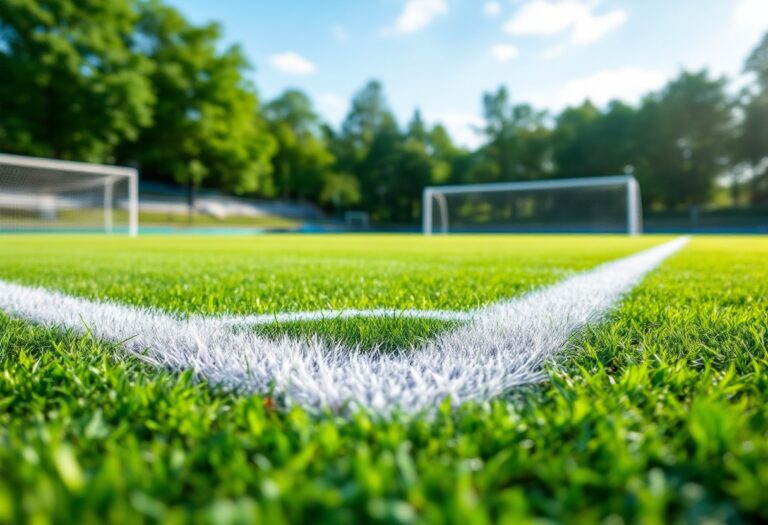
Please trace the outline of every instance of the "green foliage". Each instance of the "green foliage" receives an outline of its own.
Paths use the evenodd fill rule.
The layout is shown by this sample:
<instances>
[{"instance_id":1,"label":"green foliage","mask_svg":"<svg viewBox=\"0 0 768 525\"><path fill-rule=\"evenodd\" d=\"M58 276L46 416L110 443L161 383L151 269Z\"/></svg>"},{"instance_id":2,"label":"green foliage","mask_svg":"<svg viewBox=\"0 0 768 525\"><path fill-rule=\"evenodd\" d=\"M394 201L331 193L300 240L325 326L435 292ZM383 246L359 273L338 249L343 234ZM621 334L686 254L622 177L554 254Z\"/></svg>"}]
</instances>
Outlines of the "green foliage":
<instances>
[{"instance_id":1,"label":"green foliage","mask_svg":"<svg viewBox=\"0 0 768 525\"><path fill-rule=\"evenodd\" d=\"M695 73L683 72L659 93L646 98L639 113L640 125L640 149L637 170L637 175L641 185L648 189L650 198L656 199L668 208L705 204L711 196L716 177L725 171L728 165L728 148L732 139L732 105L725 92L726 83L724 78L710 79L706 71Z\"/></svg>"},{"instance_id":2,"label":"green foliage","mask_svg":"<svg viewBox=\"0 0 768 525\"><path fill-rule=\"evenodd\" d=\"M558 177L588 177L624 174L637 160L639 153L637 139L638 117L636 109L621 102L615 101L610 103L606 111L602 112L587 100L579 107L567 108L558 116L552 138Z\"/></svg>"},{"instance_id":3,"label":"green foliage","mask_svg":"<svg viewBox=\"0 0 768 525\"><path fill-rule=\"evenodd\" d=\"M326 205L333 205L333 207L342 207L347 208L359 202L361 198L360 185L358 179L354 175L347 173L339 173L325 172L323 180L323 187L319 197L319 202Z\"/></svg>"},{"instance_id":4,"label":"green foliage","mask_svg":"<svg viewBox=\"0 0 768 525\"><path fill-rule=\"evenodd\" d=\"M248 523L756 523L768 520L763 498L768 488L768 347L764 313L768 307L767 243L759 238L698 238L646 280L610 318L573 338L568 355L550 368L550 381L487 403L452 410L438 406L433 417L399 418L386 422L366 413L347 420L330 415L312 417L299 408L277 412L269 395L239 396L212 390L189 374L172 375L116 354L119 350L90 338L33 326L0 316L0 522L104 523ZM175 304L152 276L173 276L181 267L195 285L179 294L194 301L200 289L198 266L203 262L186 239L162 239L182 262L192 251L192 263L169 268L170 254L155 259L152 246L102 239L77 246L120 276L125 269L116 254L141 251L144 272L134 269L119 296L134 303L141 289L168 306ZM21 261L36 251L38 260L64 259L65 277L57 278L46 261L37 281L87 293L91 259L85 258L76 283L72 243L19 238L13 241L18 268L12 271L9 254L2 252L4 278L34 279L34 271ZM552 238L494 237L493 242L510 247L506 255L484 250L490 269L520 262L554 264L558 253L581 266L592 248L607 254L620 239L578 237L550 252ZM384 249L378 236L350 239L343 251L357 258L364 240L377 248L384 267L407 266L423 280L422 265L441 275L446 250L450 266L468 245L489 240L455 237L420 247L421 257L402 261L398 251L405 238L396 238ZM322 266L334 257L317 243L307 250L300 239L280 240L261 257L273 260L275 269L287 263L278 254L292 251L294 269L305 259L309 281L324 281ZM255 257L246 244L216 245L221 269ZM441 290L471 304L469 283L441 280ZM350 287L336 292L344 296L368 285L349 273Z\"/></svg>"},{"instance_id":5,"label":"green foliage","mask_svg":"<svg viewBox=\"0 0 768 525\"><path fill-rule=\"evenodd\" d=\"M750 73L754 74L757 80L755 88L747 94L743 103L744 116L737 141L737 159L746 161L751 169L750 194L752 203L756 204L768 198L768 32L746 61L745 70Z\"/></svg>"},{"instance_id":6,"label":"green foliage","mask_svg":"<svg viewBox=\"0 0 768 525\"><path fill-rule=\"evenodd\" d=\"M738 138L737 149L738 158L747 162L751 170L750 189L750 197L753 204L763 203L768 196L768 91L750 97L744 106L744 117Z\"/></svg>"},{"instance_id":7,"label":"green foliage","mask_svg":"<svg viewBox=\"0 0 768 525\"><path fill-rule=\"evenodd\" d=\"M505 86L483 96L482 146L470 153L454 146L445 126L425 124L417 110L405 129L400 127L386 100L382 83L370 80L353 98L347 117L338 132L321 122L305 94L290 89L262 109L255 87L245 78L251 68L239 47L222 45L221 28L215 23L194 24L162 0L6 0L0 3L0 150L13 153L138 165L144 178L188 185L191 205L197 188L202 185L237 194L307 200L337 212L353 207L369 211L374 221L401 224L418 222L421 188L431 184L492 182L634 173L641 182L646 207L672 212L715 202L718 177L730 177L734 204L742 186L749 191L752 204L758 207L768 195L768 38L764 37L746 61L745 68L755 79L737 100L730 100L724 78L711 78L708 73L683 71L659 92L650 93L637 108L616 101L601 109L587 101L551 117L527 104L515 104Z\"/></svg>"},{"instance_id":8,"label":"green foliage","mask_svg":"<svg viewBox=\"0 0 768 525\"><path fill-rule=\"evenodd\" d=\"M486 93L483 97L483 107L486 124L482 131L487 140L486 145L479 152L482 160L473 179L485 182L538 179L547 177L551 171L549 140L550 132L544 125L545 113L536 111L528 104L512 104L506 88L501 87L494 93Z\"/></svg>"},{"instance_id":9,"label":"green foliage","mask_svg":"<svg viewBox=\"0 0 768 525\"><path fill-rule=\"evenodd\" d=\"M462 153L453 144L445 128L439 125L429 129L417 109L405 131L401 131L394 116L388 108L381 84L371 80L354 98L340 135L333 138L333 147L338 160L337 167L359 180L360 206L372 212L375 220L398 223L411 223L416 221L420 215L421 194L424 186L448 182L451 177L454 162Z\"/></svg>"},{"instance_id":10,"label":"green foliage","mask_svg":"<svg viewBox=\"0 0 768 525\"><path fill-rule=\"evenodd\" d=\"M766 33L747 59L745 65L745 71L754 74L760 87L765 91L768 87L768 33Z\"/></svg>"},{"instance_id":11,"label":"green foliage","mask_svg":"<svg viewBox=\"0 0 768 525\"><path fill-rule=\"evenodd\" d=\"M375 206L387 212L388 201L394 194L391 186L393 181L397 176L397 153L400 140L400 134L395 117L387 108L381 85L376 82L371 82L356 96L342 129L342 148L351 149L351 155L346 151L342 150L347 157L346 162L352 165L353 172L359 177L363 202L369 210Z\"/></svg>"},{"instance_id":12,"label":"green foliage","mask_svg":"<svg viewBox=\"0 0 768 525\"><path fill-rule=\"evenodd\" d=\"M429 133L428 140L428 149L434 162L432 173L432 184L444 184L455 178L460 171L457 167L462 159L467 157L466 152L454 144L447 129L442 124L436 124Z\"/></svg>"},{"instance_id":13,"label":"green foliage","mask_svg":"<svg viewBox=\"0 0 768 525\"><path fill-rule=\"evenodd\" d=\"M0 57L0 105L0 149L10 152L76 160L138 164L145 178L176 181L198 187L204 179L223 190L236 193L256 192L269 181L274 143L260 117L257 95L243 76L249 66L237 46L219 52L220 30L216 24L193 26L178 11L156 0L77 1L65 0L11 0L0 4L0 37L4 44Z\"/></svg>"},{"instance_id":14,"label":"green foliage","mask_svg":"<svg viewBox=\"0 0 768 525\"><path fill-rule=\"evenodd\" d=\"M259 115L258 97L243 76L249 67L240 49L235 46L219 52L220 28L216 23L199 26L192 25L175 9L164 5L157 0L140 1L140 18L136 27L137 46L156 66L150 79L157 97L154 124L143 131L137 141L126 145L121 155L124 160L137 161L145 177L176 182L197 187L206 179L212 185L233 193L254 193L269 184L272 167L270 159L276 147Z\"/></svg>"},{"instance_id":15,"label":"green foliage","mask_svg":"<svg viewBox=\"0 0 768 525\"><path fill-rule=\"evenodd\" d=\"M394 155L395 169L389 182L387 208L379 214L397 222L415 222L421 215L421 196L423 187L446 181L450 175L450 160L454 154L454 148L446 131L439 126L429 130L417 110L400 140Z\"/></svg>"},{"instance_id":16,"label":"green foliage","mask_svg":"<svg viewBox=\"0 0 768 525\"><path fill-rule=\"evenodd\" d=\"M4 0L0 5L0 104L0 151L87 161L112 161L114 150L119 144L136 139L141 129L151 123L156 98L147 77L153 70L152 62L132 49L134 25L139 17L133 1L127 0L104 2L100 0Z\"/></svg>"},{"instance_id":17,"label":"green foliage","mask_svg":"<svg viewBox=\"0 0 768 525\"><path fill-rule=\"evenodd\" d=\"M384 96L382 83L376 81L371 81L353 97L349 112L342 126L340 140L338 157L342 167L355 168L355 163L363 161L368 154L377 135L391 126L395 119L388 107Z\"/></svg>"},{"instance_id":18,"label":"green foliage","mask_svg":"<svg viewBox=\"0 0 768 525\"><path fill-rule=\"evenodd\" d=\"M639 180L646 205L671 209L708 203L714 190L716 178L727 170L732 155L733 123L732 104L725 93L725 79L710 79L705 70L697 73L683 72L659 92L648 95L638 109L617 101L613 102L603 112L587 101L579 107L566 109L558 116L552 138L558 177L599 176L634 173Z\"/></svg>"},{"instance_id":19,"label":"green foliage","mask_svg":"<svg viewBox=\"0 0 768 525\"><path fill-rule=\"evenodd\" d=\"M269 128L277 143L277 151L273 158L275 194L287 198L298 198L311 200L316 202L321 199L321 194L340 192L340 200L345 203L354 202L354 194L346 191L343 182L330 171L335 159L329 150L320 125L320 119L314 112L310 101L305 94L296 90L288 90L275 100L265 106L264 114L269 124Z\"/></svg>"}]
</instances>

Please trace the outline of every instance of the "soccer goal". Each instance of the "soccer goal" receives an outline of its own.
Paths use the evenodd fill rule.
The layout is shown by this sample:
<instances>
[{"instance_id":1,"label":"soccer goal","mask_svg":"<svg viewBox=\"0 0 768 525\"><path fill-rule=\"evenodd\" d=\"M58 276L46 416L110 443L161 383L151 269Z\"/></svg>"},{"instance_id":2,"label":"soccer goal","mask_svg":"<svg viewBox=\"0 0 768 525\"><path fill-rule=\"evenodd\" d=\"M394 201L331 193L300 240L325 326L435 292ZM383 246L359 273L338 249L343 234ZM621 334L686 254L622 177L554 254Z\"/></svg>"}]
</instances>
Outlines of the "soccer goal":
<instances>
[{"instance_id":1,"label":"soccer goal","mask_svg":"<svg viewBox=\"0 0 768 525\"><path fill-rule=\"evenodd\" d=\"M344 216L345 223L348 229L353 230L368 230L370 226L370 220L369 213L364 211L347 211Z\"/></svg>"},{"instance_id":2,"label":"soccer goal","mask_svg":"<svg viewBox=\"0 0 768 525\"><path fill-rule=\"evenodd\" d=\"M639 184L633 176L606 176L602 177L545 180L537 181L426 187L423 192L423 233L429 235L434 233L483 232L595 232L639 234L642 230L642 214Z\"/></svg>"},{"instance_id":3,"label":"soccer goal","mask_svg":"<svg viewBox=\"0 0 768 525\"><path fill-rule=\"evenodd\" d=\"M39 158L4 154L0 154L0 231L46 231L126 233L134 237L138 232L138 171L132 168Z\"/></svg>"}]
</instances>

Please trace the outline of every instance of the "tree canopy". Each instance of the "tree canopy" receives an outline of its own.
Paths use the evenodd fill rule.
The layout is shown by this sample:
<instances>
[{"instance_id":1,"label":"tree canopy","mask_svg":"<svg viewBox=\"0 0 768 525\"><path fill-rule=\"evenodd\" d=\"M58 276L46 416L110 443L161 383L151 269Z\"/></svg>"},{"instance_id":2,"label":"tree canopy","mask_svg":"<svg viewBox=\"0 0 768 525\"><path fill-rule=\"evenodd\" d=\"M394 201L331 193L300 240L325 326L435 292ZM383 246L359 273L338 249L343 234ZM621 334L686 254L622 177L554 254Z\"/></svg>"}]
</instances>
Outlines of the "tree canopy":
<instances>
[{"instance_id":1,"label":"tree canopy","mask_svg":"<svg viewBox=\"0 0 768 525\"><path fill-rule=\"evenodd\" d=\"M0 143L0 149L7 152L90 161L107 161L112 159L115 148L123 142L135 140L142 129L151 124L157 99L148 77L155 68L151 60L133 49L137 35L135 30L139 15L136 4L128 0L4 0L0 5Z\"/></svg>"},{"instance_id":2,"label":"tree canopy","mask_svg":"<svg viewBox=\"0 0 768 525\"><path fill-rule=\"evenodd\" d=\"M219 52L220 28L214 23L198 26L191 25L178 11L155 0L137 3L139 17L135 29L136 51L143 53L154 66L150 79L156 98L153 125L143 128L137 139L126 144L121 153L124 159L137 162L149 176L198 187L205 179L224 190L239 194L258 191L270 186L269 176L272 170L270 159L275 150L275 143L259 113L259 101L254 89L244 78L249 66L240 49L236 45Z\"/></svg>"},{"instance_id":3,"label":"tree canopy","mask_svg":"<svg viewBox=\"0 0 768 525\"><path fill-rule=\"evenodd\" d=\"M354 208L369 211L375 220L408 224L418 220L421 191L425 185L597 176L632 173L640 180L646 207L671 210L704 205L712 200L725 179L747 192L754 206L768 199L768 34L745 60L745 70L754 79L739 96L729 95L727 79L713 77L706 71L682 71L660 90L648 94L636 106L615 100L602 108L588 101L553 114L516 100L504 85L482 96L483 123L477 131L482 143L474 152L455 145L445 125L425 120L418 108L402 126L389 106L382 83L371 79L352 98L347 116L337 129L321 119L307 94L292 88L263 104L250 79L253 71L239 46L222 44L221 28L215 23L194 24L161 0L6 0L0 3L0 151L86 161L127 163L139 167L143 179L187 185L191 193L201 185L236 194L314 202L332 213Z\"/></svg>"},{"instance_id":4,"label":"tree canopy","mask_svg":"<svg viewBox=\"0 0 768 525\"><path fill-rule=\"evenodd\" d=\"M318 201L335 160L329 149L321 127L321 120L314 111L310 99L302 92L295 90L289 90L265 106L265 116L269 124L269 129L277 142L277 151L273 158L275 194L285 198L297 198Z\"/></svg>"}]
</instances>

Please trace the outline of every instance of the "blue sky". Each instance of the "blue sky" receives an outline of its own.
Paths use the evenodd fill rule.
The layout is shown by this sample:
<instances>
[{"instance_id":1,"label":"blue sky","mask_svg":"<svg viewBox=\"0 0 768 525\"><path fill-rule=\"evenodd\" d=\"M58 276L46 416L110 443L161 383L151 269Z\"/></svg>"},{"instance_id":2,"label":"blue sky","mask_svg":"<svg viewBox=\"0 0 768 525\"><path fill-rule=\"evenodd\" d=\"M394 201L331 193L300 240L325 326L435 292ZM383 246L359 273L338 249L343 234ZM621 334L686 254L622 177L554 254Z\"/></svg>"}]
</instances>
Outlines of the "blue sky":
<instances>
[{"instance_id":1,"label":"blue sky","mask_svg":"<svg viewBox=\"0 0 768 525\"><path fill-rule=\"evenodd\" d=\"M171 1L194 22L216 20L222 24L226 43L239 43L254 66L253 79L264 101L293 86L311 95L318 111L335 126L344 118L352 95L372 77L383 81L390 105L403 124L418 107L429 122L444 121L457 142L472 146L478 142L471 126L479 121L481 93L505 84L515 99L554 111L589 97L600 105L615 97L634 102L646 91L658 88L682 69L709 68L712 73L738 78L745 58L768 27L768 0L217 0L175 0Z\"/></svg>"}]
</instances>

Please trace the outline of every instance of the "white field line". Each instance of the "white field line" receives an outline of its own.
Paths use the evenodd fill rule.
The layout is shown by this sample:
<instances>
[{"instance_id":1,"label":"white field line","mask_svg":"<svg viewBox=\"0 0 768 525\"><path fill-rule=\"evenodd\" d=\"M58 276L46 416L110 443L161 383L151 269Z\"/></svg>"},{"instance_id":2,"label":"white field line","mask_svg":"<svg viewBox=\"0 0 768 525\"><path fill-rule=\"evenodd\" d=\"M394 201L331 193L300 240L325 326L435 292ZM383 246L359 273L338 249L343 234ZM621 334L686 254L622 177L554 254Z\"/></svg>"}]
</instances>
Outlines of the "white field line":
<instances>
[{"instance_id":1,"label":"white field line","mask_svg":"<svg viewBox=\"0 0 768 525\"><path fill-rule=\"evenodd\" d=\"M11 315L38 323L83 331L88 328L96 338L121 343L127 352L151 363L172 370L193 369L197 376L217 385L246 393L271 391L288 404L296 403L316 412L327 409L346 412L363 408L384 414L397 410L413 413L433 408L449 396L455 406L469 400L484 400L497 396L516 386L543 380L542 364L566 345L568 336L586 324L600 319L651 270L686 244L688 238L681 238L576 275L552 286L476 311L471 322L443 334L421 347L387 353L327 344L317 337L309 341L282 337L274 340L232 326L232 319L195 317L185 320L157 310L80 299L57 292L0 281L0 307Z\"/></svg>"},{"instance_id":2,"label":"white field line","mask_svg":"<svg viewBox=\"0 0 768 525\"><path fill-rule=\"evenodd\" d=\"M244 326L263 325L298 322L305 322L331 320L343 320L355 318L381 318L400 319L404 318L464 322L472 320L477 316L477 312L449 311L445 310L387 309L346 309L342 310L326 310L303 312L287 312L271 314L248 315L244 316L229 315L216 318L222 323L229 326Z\"/></svg>"}]
</instances>

